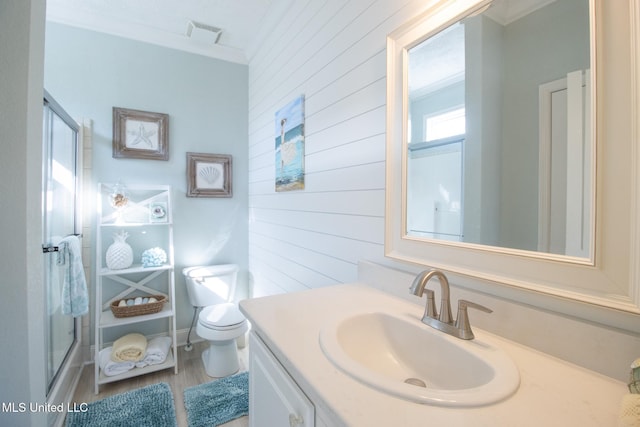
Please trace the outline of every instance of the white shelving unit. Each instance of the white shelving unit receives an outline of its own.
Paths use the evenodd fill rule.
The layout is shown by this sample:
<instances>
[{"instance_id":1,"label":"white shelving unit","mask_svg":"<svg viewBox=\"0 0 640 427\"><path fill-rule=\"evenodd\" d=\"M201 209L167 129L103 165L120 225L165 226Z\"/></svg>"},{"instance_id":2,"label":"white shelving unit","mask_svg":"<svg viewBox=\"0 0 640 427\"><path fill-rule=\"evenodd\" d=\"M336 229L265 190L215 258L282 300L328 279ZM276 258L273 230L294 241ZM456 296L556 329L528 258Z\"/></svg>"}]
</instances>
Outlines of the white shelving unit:
<instances>
[{"instance_id":1,"label":"white shelving unit","mask_svg":"<svg viewBox=\"0 0 640 427\"><path fill-rule=\"evenodd\" d=\"M127 185L124 191L128 200L125 206L117 208L112 206L112 195L117 187L113 184L99 184L96 243L95 336L95 393L98 394L100 385L173 367L175 374L178 370L176 336L175 288L171 188L167 186L139 186ZM100 370L99 353L119 337L132 332L141 332L150 338L160 335L166 335L172 338L171 348L164 363L133 369L115 376L107 376ZM162 310L156 313L129 317L115 317L110 308L112 301L150 295L164 295L168 300L163 306ZM127 269L112 270L106 267L106 251L113 242L112 235L125 230L129 235L127 242L132 248L135 262ZM167 263L156 267L142 267L141 260L142 251L155 247L163 249L167 255Z\"/></svg>"}]
</instances>

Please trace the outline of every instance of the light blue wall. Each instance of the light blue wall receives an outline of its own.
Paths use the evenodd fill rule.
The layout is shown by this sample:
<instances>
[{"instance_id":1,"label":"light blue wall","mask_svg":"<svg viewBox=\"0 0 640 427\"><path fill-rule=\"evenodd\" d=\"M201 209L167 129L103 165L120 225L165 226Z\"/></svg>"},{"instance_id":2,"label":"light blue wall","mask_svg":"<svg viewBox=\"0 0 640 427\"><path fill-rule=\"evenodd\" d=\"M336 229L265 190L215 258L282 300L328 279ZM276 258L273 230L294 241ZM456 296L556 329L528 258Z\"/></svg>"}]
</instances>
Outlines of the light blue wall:
<instances>
[{"instance_id":1,"label":"light blue wall","mask_svg":"<svg viewBox=\"0 0 640 427\"><path fill-rule=\"evenodd\" d=\"M501 246L530 250L536 250L538 237L538 128L538 92L540 84L566 77L566 72L589 68L589 9L587 0L572 0L553 3L505 27L504 112L502 164L501 242Z\"/></svg>"},{"instance_id":2,"label":"light blue wall","mask_svg":"<svg viewBox=\"0 0 640 427\"><path fill-rule=\"evenodd\" d=\"M86 118L93 120L93 192L99 182L115 182L120 179L126 184L167 184L173 187L176 281L177 329L189 328L193 311L188 301L181 270L184 266L214 263L236 263L240 265L239 295L245 296L248 278L247 219L247 123L248 99L247 66L218 60L112 36L47 22L45 54L45 88L75 119ZM113 106L169 114L169 161L126 159L112 159L112 110ZM233 198L186 198L186 151L233 155Z\"/></svg>"}]
</instances>

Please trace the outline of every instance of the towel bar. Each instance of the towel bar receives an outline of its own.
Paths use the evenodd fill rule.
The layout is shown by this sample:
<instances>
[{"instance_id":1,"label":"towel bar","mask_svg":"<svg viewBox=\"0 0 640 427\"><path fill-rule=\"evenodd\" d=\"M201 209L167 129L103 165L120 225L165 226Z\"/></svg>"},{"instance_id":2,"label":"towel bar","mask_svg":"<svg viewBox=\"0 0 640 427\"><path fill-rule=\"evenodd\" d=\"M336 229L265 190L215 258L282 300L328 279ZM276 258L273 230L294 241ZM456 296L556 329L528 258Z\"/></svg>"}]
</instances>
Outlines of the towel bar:
<instances>
[{"instance_id":1,"label":"towel bar","mask_svg":"<svg viewBox=\"0 0 640 427\"><path fill-rule=\"evenodd\" d=\"M46 253L59 252L59 248L60 247L49 244L45 245L44 243L42 246L42 252L46 254ZM73 235L79 238L82 238L82 234L71 234L66 237Z\"/></svg>"}]
</instances>

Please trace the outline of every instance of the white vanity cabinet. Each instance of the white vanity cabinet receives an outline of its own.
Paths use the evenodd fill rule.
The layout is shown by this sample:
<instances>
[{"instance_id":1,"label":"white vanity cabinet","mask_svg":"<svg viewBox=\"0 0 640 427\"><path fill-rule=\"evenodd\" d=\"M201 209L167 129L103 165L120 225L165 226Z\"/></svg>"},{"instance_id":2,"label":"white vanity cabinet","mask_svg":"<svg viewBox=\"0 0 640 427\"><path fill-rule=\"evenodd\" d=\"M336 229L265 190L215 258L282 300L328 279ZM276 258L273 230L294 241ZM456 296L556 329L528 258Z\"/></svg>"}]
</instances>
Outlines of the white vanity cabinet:
<instances>
[{"instance_id":1,"label":"white vanity cabinet","mask_svg":"<svg viewBox=\"0 0 640 427\"><path fill-rule=\"evenodd\" d=\"M249 427L269 427L273 426L310 427L316 426L314 406L304 393L282 366L255 332L250 332L250 350L249 373L250 377L249 398L250 411L249 416Z\"/></svg>"},{"instance_id":2,"label":"white vanity cabinet","mask_svg":"<svg viewBox=\"0 0 640 427\"><path fill-rule=\"evenodd\" d=\"M95 393L99 394L99 385L172 367L177 374L176 320L172 214L171 205L171 187L165 185L124 187L117 184L99 184L97 207L95 295ZM132 332L142 333L149 339L156 336L168 335L172 342L166 358L163 363L134 368L117 375L107 376L100 368L100 352L118 338ZM111 302L138 297L164 296L167 300L157 312L132 316L127 313L116 318L110 307ZM134 263L125 268L111 269L107 266L107 251L114 242L113 236L120 233L127 233L126 243L131 247ZM165 252L167 259L160 263L161 257L147 257L159 262L142 265L142 253L151 248L159 248Z\"/></svg>"}]
</instances>

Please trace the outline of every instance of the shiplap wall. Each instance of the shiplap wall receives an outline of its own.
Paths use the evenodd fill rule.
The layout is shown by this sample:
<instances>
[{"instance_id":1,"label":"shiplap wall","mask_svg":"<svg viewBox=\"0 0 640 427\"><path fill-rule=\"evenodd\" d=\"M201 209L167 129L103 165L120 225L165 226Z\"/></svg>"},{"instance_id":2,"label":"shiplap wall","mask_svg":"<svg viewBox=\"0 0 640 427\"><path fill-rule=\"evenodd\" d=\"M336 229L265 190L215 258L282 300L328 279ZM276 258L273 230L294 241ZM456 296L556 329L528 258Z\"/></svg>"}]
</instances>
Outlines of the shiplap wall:
<instances>
[{"instance_id":1,"label":"shiplap wall","mask_svg":"<svg viewBox=\"0 0 640 427\"><path fill-rule=\"evenodd\" d=\"M281 0L283 8L262 36L249 63L249 261L254 296L283 293L357 280L357 261L363 259L380 260L384 258L385 149L386 61L386 35L425 9L429 1L387 0ZM275 193L275 112L301 94L305 96L305 190Z\"/></svg>"}]
</instances>

